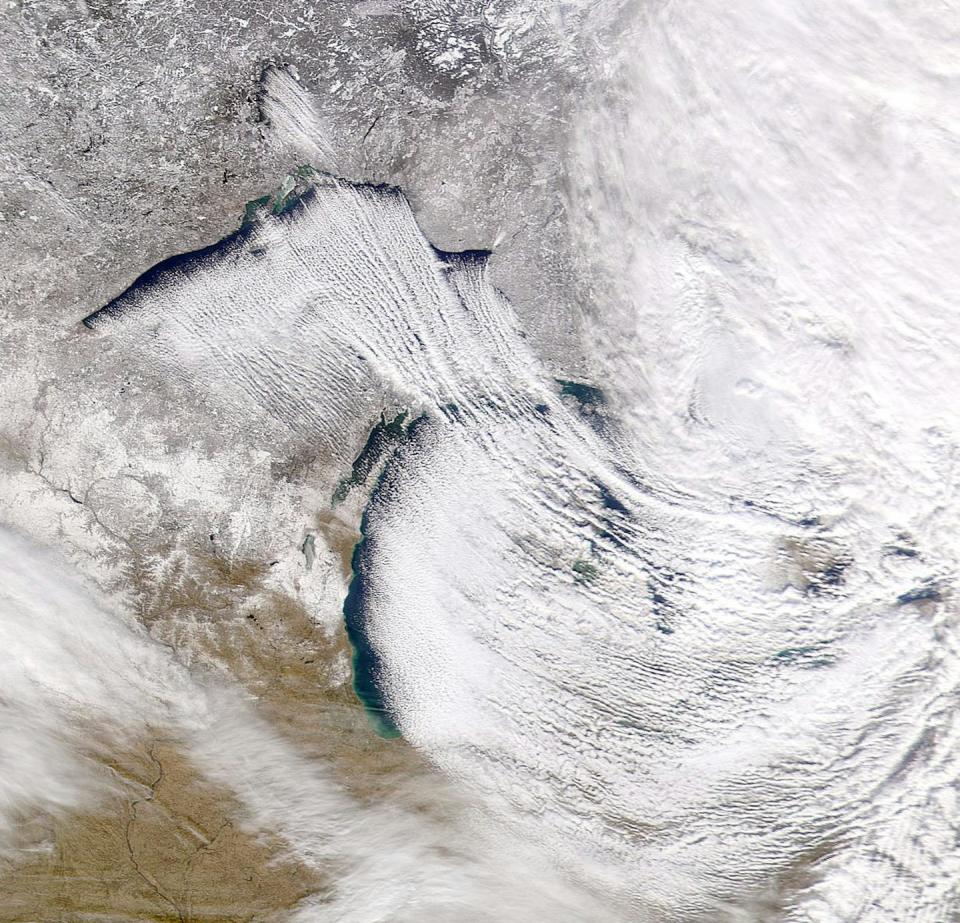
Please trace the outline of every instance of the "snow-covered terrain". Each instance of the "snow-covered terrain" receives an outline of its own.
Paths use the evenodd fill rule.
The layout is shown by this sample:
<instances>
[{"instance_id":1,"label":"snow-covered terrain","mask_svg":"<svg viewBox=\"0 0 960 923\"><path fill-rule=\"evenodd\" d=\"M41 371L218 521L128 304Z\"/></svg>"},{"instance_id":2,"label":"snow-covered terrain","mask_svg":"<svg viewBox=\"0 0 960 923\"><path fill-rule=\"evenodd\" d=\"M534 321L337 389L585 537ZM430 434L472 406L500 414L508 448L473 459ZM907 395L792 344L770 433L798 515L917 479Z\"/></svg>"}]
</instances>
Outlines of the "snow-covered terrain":
<instances>
[{"instance_id":1,"label":"snow-covered terrain","mask_svg":"<svg viewBox=\"0 0 960 923\"><path fill-rule=\"evenodd\" d=\"M935 539L954 521L934 472L947 462L953 396L925 380L904 343L882 350L895 320L920 328L938 297L871 301L892 320L858 340L856 288L846 294L850 312L812 298L833 268L821 251L812 278L762 268L743 230L722 223L721 199L710 223L644 202L643 188L682 200L682 185L659 186L642 174L623 196L636 289L621 280L623 314L597 320L603 387L554 380L537 363L508 304L484 279L485 254L439 254L422 238L401 193L318 177L284 215L267 215L215 252L154 272L86 322L172 374L184 372L242 417L256 409L331 442L370 397L404 406L417 419L373 488L357 568L371 661L391 721L437 765L489 799L491 812L614 905L672 920L779 903L778 879L816 882L794 915L837 914L943 914L953 877L938 869L953 827L944 812L955 744L946 705L957 677L948 633L950 547ZM841 212L823 218L836 235L859 217ZM915 878L901 873L903 838L909 837ZM844 882L861 864L859 891ZM680 162L696 164L696 139ZM805 301L790 283L815 288ZM835 270L849 285L846 256ZM606 148L590 166L608 168ZM901 287L918 286L906 270Z\"/></svg>"},{"instance_id":2,"label":"snow-covered terrain","mask_svg":"<svg viewBox=\"0 0 960 923\"><path fill-rule=\"evenodd\" d=\"M450 206L416 206L403 188L337 178L344 156L319 99L290 67L263 71L260 103L273 151L293 160L276 194L250 203L242 228L217 243L157 264L86 320L66 382L103 397L86 376L116 363L136 381L164 383L160 409L143 396L124 420L98 405L96 424L71 437L77 413L35 389L44 420L33 477L54 490L59 506L32 511L11 476L4 520L64 549L101 578L97 527L126 547L109 553L166 574L178 559L155 535L200 536L233 566L263 558L262 594L284 592L331 633L344 600L357 690L381 734L398 733L427 764L366 800L223 680L196 669L210 624L242 603L175 603L179 634L126 622L47 553L0 532L8 579L0 592L3 743L0 844L13 858L18 811L70 812L105 797L83 735L106 747L167 727L209 779L238 799L249 827L279 835L300 863L333 877L329 889L299 903L296 920L731 921L944 923L960 916L959 669L955 589L960 521L954 471L960 427L960 266L958 259L960 20L948 4L651 2L596 4L590 28L580 4L558 6L557 34L576 23L578 44L552 49L558 58L602 50L583 98L569 109L562 140L565 301L538 313L522 302L524 267L485 250L441 251L425 228ZM467 80L485 45L464 27L456 42L420 35L443 79ZM195 465L179 471L178 418L217 431ZM519 4L496 35L504 49L528 28ZM265 470L311 452L297 476ZM353 573L335 573L346 534ZM138 459L137 433L163 418ZM91 438L110 463L91 460ZM193 623L176 608L203 610Z\"/></svg>"}]
</instances>

